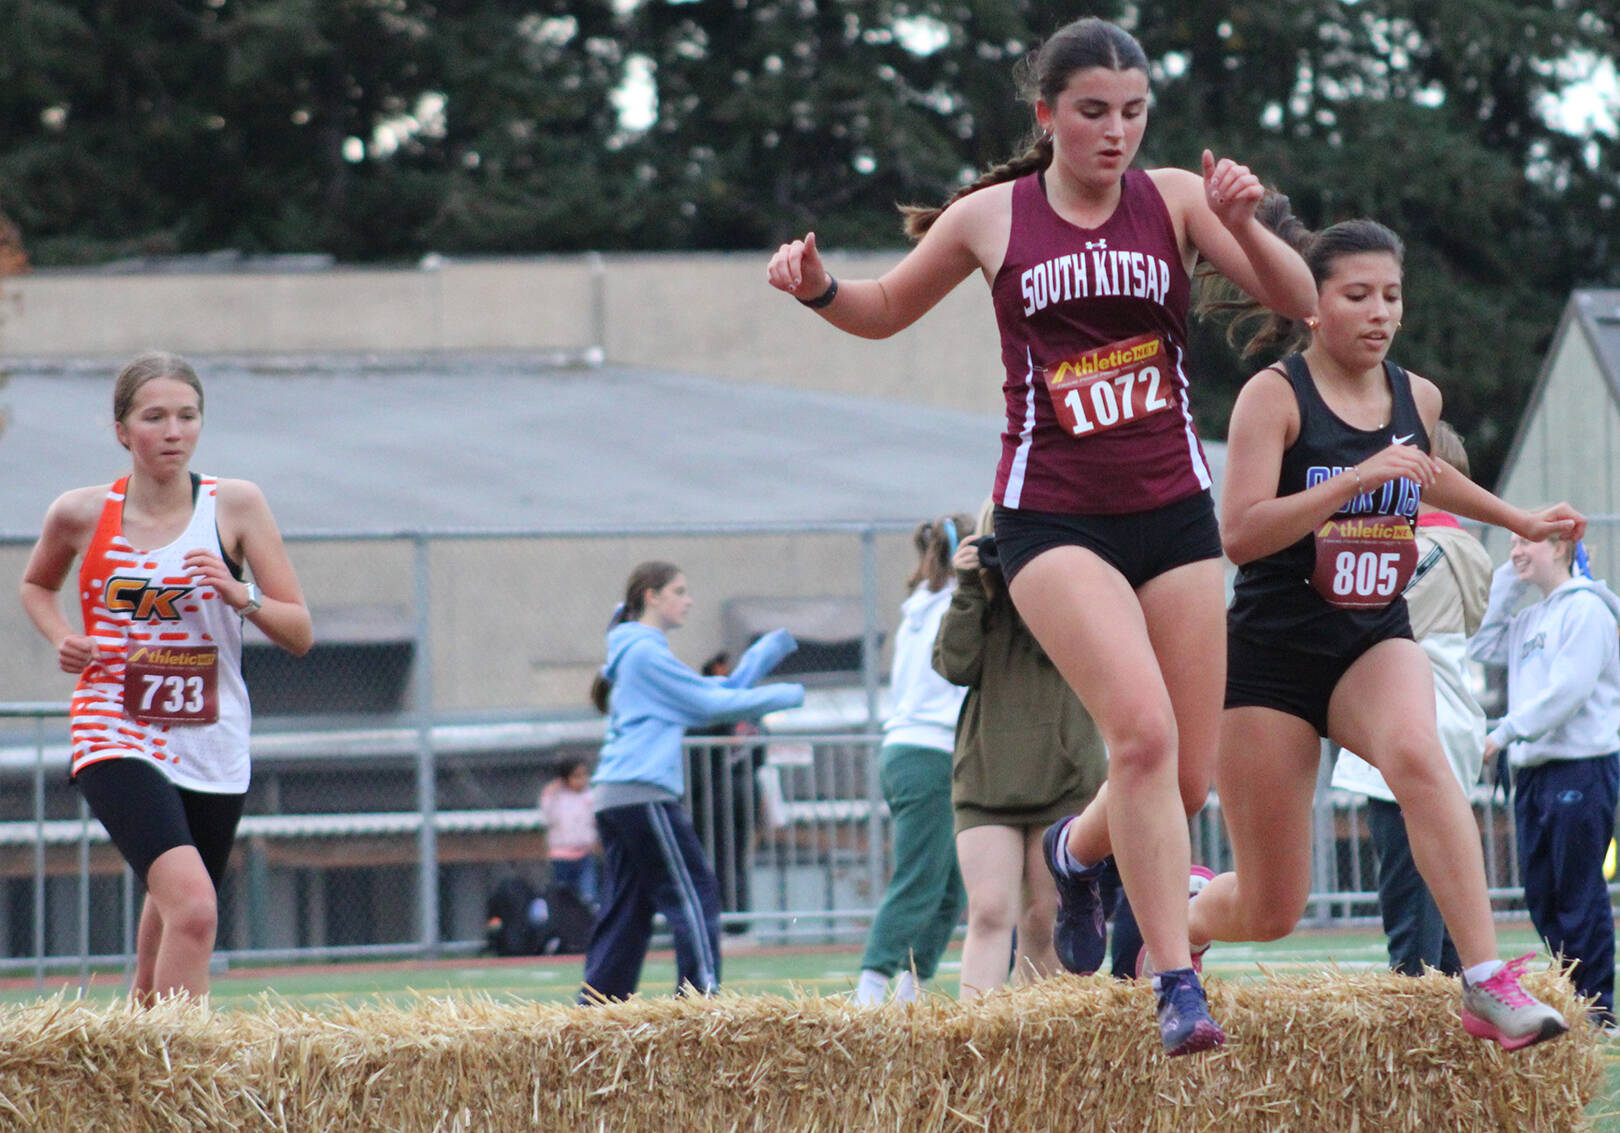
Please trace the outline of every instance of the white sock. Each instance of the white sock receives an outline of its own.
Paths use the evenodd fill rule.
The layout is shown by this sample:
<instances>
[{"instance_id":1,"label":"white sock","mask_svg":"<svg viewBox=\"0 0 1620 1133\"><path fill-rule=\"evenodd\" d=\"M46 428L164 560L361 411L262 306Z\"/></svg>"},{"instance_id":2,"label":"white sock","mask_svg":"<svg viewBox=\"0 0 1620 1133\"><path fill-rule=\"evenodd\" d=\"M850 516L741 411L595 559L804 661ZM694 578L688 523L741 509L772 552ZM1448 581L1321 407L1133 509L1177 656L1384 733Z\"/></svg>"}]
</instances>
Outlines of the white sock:
<instances>
[{"instance_id":1,"label":"white sock","mask_svg":"<svg viewBox=\"0 0 1620 1133\"><path fill-rule=\"evenodd\" d=\"M913 973L908 969L900 974L896 983L895 999L900 1002L912 1002L916 1000L918 993L918 983Z\"/></svg>"},{"instance_id":2,"label":"white sock","mask_svg":"<svg viewBox=\"0 0 1620 1133\"><path fill-rule=\"evenodd\" d=\"M1059 845L1059 851L1056 862L1059 872L1067 876L1075 873L1082 872L1092 867L1095 863L1088 864L1080 861L1072 855L1068 847L1068 831L1075 818L1070 818L1060 830L1058 841Z\"/></svg>"},{"instance_id":3,"label":"white sock","mask_svg":"<svg viewBox=\"0 0 1620 1133\"><path fill-rule=\"evenodd\" d=\"M854 994L856 1004L864 1006L880 1004L885 1001L888 989L889 977L880 972L865 968L859 975Z\"/></svg>"},{"instance_id":4,"label":"white sock","mask_svg":"<svg viewBox=\"0 0 1620 1133\"><path fill-rule=\"evenodd\" d=\"M1477 985L1489 979L1495 975L1505 966L1504 961L1497 959L1483 962L1468 968L1464 971L1464 976L1470 985Z\"/></svg>"}]
</instances>

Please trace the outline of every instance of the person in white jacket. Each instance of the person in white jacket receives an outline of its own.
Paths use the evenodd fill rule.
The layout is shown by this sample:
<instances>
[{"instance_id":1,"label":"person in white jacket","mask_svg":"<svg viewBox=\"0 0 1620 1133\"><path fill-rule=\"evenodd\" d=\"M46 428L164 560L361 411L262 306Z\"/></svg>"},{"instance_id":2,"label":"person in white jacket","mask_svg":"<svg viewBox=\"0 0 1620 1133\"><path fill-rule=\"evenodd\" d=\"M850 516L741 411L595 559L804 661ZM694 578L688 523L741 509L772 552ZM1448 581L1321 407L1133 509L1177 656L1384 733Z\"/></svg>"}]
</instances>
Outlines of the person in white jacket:
<instances>
[{"instance_id":1,"label":"person in white jacket","mask_svg":"<svg viewBox=\"0 0 1620 1133\"><path fill-rule=\"evenodd\" d=\"M959 514L920 524L913 535L919 562L909 582L914 589L902 605L902 620L895 636L891 678L892 711L884 726L884 742L879 756L881 786L891 817L892 876L869 931L854 998L859 1005L877 1004L887 997L890 978L901 973L895 997L904 1001L915 997L917 982L931 980L967 902L955 851L951 783L955 728L966 690L946 681L931 667L934 642L956 583L951 561L961 540L973 535L973 518Z\"/></svg>"},{"instance_id":2,"label":"person in white jacket","mask_svg":"<svg viewBox=\"0 0 1620 1133\"><path fill-rule=\"evenodd\" d=\"M1519 858L1526 902L1536 929L1550 950L1577 964L1572 978L1579 993L1594 1000L1592 1020L1607 1029L1614 1027L1614 917L1601 862L1613 833L1620 780L1620 601L1603 582L1592 579L1580 544L1555 539L1535 543L1514 536L1509 560L1495 571L1485 618L1469 649L1474 659L1507 667L1508 713L1487 736L1486 757L1503 751L1512 769ZM1511 613L1532 584L1544 598L1517 613Z\"/></svg>"},{"instance_id":3,"label":"person in white jacket","mask_svg":"<svg viewBox=\"0 0 1620 1133\"><path fill-rule=\"evenodd\" d=\"M1419 563L1404 593L1414 636L1432 664L1438 734L1445 755L1465 793L1480 782L1487 720L1472 690L1467 667L1468 639L1483 621L1493 566L1485 547L1449 513L1420 502L1415 533ZM1332 787L1366 796L1363 808L1377 861L1378 899L1392 970L1417 977L1427 966L1453 976L1461 974L1462 964L1433 897L1416 867L1402 811L1381 772L1356 754L1341 749L1332 776ZM1469 477L1469 461L1460 436L1442 419L1432 433L1432 454Z\"/></svg>"}]
</instances>

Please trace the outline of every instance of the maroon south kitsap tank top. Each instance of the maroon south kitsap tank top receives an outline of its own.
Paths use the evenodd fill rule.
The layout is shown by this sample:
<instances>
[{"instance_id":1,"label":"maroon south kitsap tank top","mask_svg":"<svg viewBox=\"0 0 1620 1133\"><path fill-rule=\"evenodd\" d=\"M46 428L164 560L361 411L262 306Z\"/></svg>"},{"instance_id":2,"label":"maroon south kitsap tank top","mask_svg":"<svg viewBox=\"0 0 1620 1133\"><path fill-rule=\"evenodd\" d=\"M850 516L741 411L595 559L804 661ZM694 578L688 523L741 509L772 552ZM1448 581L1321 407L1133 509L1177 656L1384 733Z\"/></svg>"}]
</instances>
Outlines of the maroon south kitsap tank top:
<instances>
[{"instance_id":1,"label":"maroon south kitsap tank top","mask_svg":"<svg viewBox=\"0 0 1620 1133\"><path fill-rule=\"evenodd\" d=\"M1189 409L1185 368L1190 285L1167 206L1146 172L1132 169L1123 175L1121 197L1113 214L1097 229L1080 228L1058 216L1048 203L1041 173L1013 182L1011 233L1005 259L992 284L992 298L1001 336L1007 422L993 496L1007 508L1073 514L1121 514L1163 507L1210 488L1211 478Z\"/></svg>"}]
</instances>

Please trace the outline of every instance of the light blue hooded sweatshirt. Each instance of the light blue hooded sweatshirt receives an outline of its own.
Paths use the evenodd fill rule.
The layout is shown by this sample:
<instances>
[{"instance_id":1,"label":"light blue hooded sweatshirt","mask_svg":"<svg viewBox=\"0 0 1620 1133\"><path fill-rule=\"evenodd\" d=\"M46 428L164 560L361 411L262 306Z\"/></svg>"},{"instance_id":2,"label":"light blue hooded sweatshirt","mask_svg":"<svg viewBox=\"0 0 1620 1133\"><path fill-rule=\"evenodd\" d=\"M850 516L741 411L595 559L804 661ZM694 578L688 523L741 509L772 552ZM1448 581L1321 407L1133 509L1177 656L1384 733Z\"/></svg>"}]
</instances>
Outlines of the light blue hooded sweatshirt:
<instances>
[{"instance_id":1,"label":"light blue hooded sweatshirt","mask_svg":"<svg viewBox=\"0 0 1620 1133\"><path fill-rule=\"evenodd\" d=\"M1529 767L1553 761L1606 755L1620 748L1620 641L1617 637L1620 600L1604 583L1577 575L1519 613L1510 613L1530 585L1518 578L1509 561L1495 570L1486 615L1470 646L1470 655L1478 661L1508 666L1508 712L1489 737L1507 751L1512 767Z\"/></svg>"},{"instance_id":2,"label":"light blue hooded sweatshirt","mask_svg":"<svg viewBox=\"0 0 1620 1133\"><path fill-rule=\"evenodd\" d=\"M686 729L705 724L758 717L772 711L801 706L805 697L801 684L778 683L752 687L798 647L794 638L784 629L765 635L742 655L732 673L723 677L702 677L673 655L663 631L633 620L612 627L607 635L607 661L601 673L613 683L609 701L608 727L599 763L592 779L593 786L632 783L653 785L678 798L686 792L681 740Z\"/></svg>"}]
</instances>

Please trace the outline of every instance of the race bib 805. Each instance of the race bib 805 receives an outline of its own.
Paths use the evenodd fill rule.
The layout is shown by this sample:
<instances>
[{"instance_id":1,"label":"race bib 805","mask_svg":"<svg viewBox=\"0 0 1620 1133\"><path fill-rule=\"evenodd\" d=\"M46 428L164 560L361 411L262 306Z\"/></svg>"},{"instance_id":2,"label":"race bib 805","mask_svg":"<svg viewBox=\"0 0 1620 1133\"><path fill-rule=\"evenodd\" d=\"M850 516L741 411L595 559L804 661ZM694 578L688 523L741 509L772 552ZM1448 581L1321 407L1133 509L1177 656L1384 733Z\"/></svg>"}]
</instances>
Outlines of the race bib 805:
<instances>
[{"instance_id":1,"label":"race bib 805","mask_svg":"<svg viewBox=\"0 0 1620 1133\"><path fill-rule=\"evenodd\" d=\"M1077 437L1105 431L1171 408L1171 375L1167 372L1166 355L1162 340L1155 335L1143 335L1088 351L1045 367L1047 389L1058 418L1066 430Z\"/></svg>"},{"instance_id":2,"label":"race bib 805","mask_svg":"<svg viewBox=\"0 0 1620 1133\"><path fill-rule=\"evenodd\" d=\"M1315 534L1316 559L1311 585L1329 604L1342 609L1374 609L1386 607L1403 592L1417 565L1417 549L1411 521L1401 515L1382 515L1363 518L1357 517L1329 519Z\"/></svg>"}]
</instances>

